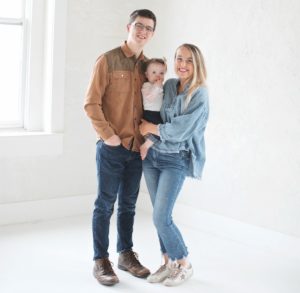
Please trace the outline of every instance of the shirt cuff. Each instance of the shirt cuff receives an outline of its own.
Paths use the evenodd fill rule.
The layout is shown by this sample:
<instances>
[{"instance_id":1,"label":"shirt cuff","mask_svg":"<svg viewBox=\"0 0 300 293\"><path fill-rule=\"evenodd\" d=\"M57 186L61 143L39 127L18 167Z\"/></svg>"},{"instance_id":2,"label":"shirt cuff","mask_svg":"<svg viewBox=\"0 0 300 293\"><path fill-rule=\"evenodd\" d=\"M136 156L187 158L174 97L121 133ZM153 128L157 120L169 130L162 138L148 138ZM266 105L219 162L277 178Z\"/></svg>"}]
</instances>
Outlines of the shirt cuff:
<instances>
[{"instance_id":1,"label":"shirt cuff","mask_svg":"<svg viewBox=\"0 0 300 293\"><path fill-rule=\"evenodd\" d=\"M158 124L157 127L157 135L160 136L160 131L159 126L160 128L160 124Z\"/></svg>"}]
</instances>

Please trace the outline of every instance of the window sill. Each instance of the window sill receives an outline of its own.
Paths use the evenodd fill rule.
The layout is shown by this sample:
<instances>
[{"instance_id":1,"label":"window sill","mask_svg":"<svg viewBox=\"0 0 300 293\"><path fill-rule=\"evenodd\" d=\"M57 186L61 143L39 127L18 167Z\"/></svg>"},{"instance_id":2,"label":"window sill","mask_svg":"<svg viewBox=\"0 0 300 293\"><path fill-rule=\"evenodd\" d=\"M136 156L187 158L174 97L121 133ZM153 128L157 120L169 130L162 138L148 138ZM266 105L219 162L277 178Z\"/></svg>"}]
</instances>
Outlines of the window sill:
<instances>
[{"instance_id":1,"label":"window sill","mask_svg":"<svg viewBox=\"0 0 300 293\"><path fill-rule=\"evenodd\" d=\"M61 133L34 132L29 132L22 130L18 131L0 131L0 158L25 157L31 156L35 157L40 156L54 156L61 155L63 151L63 134Z\"/></svg>"}]
</instances>

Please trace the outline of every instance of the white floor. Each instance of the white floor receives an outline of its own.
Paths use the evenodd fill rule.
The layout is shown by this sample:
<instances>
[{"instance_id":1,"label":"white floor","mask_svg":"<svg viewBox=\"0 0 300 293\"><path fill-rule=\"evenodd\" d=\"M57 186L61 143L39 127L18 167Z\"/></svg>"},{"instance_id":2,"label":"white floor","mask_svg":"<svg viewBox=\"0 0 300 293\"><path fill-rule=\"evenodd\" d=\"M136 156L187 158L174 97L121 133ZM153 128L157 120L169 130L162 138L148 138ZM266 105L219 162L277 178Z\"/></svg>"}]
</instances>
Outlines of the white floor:
<instances>
[{"instance_id":1,"label":"white floor","mask_svg":"<svg viewBox=\"0 0 300 293\"><path fill-rule=\"evenodd\" d=\"M300 263L299 259L276 254L254 248L248 245L235 242L210 234L194 230L185 226L180 226L190 251L190 256L194 269L194 276L186 283L178 287L168 288L160 284L149 284L145 280L136 278L116 268L117 258L115 251L115 220L112 221L111 232L111 259L115 264L115 270L121 282L112 288L99 285L92 275L92 249L90 216L80 216L82 217L59 219L59 220L18 225L0 226L0 293L49 293L138 292L185 292L220 293L300 293ZM155 233L150 216L138 211L136 218L134 235L135 249L139 254L141 262L153 271L160 265L160 254Z\"/></svg>"}]
</instances>

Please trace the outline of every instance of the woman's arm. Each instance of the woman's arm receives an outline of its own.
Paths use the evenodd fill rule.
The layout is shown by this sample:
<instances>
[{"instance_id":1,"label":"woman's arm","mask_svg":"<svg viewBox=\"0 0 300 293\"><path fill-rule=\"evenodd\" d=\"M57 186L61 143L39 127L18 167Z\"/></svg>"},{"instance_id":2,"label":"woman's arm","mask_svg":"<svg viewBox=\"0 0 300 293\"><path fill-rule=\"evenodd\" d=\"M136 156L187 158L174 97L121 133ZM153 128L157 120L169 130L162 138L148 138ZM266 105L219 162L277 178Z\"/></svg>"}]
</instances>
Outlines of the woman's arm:
<instances>
[{"instance_id":1,"label":"woman's arm","mask_svg":"<svg viewBox=\"0 0 300 293\"><path fill-rule=\"evenodd\" d=\"M159 136L159 132L158 125L151 123L143 119L142 118L142 122L139 127L140 133L144 136L150 133Z\"/></svg>"},{"instance_id":2,"label":"woman's arm","mask_svg":"<svg viewBox=\"0 0 300 293\"><path fill-rule=\"evenodd\" d=\"M184 113L175 117L171 118L171 121L159 125L158 129L160 136L161 141L180 142L188 139L193 135L195 131L202 128L206 126L207 121L209 112L208 95L206 90L201 89L195 93L188 106Z\"/></svg>"}]
</instances>

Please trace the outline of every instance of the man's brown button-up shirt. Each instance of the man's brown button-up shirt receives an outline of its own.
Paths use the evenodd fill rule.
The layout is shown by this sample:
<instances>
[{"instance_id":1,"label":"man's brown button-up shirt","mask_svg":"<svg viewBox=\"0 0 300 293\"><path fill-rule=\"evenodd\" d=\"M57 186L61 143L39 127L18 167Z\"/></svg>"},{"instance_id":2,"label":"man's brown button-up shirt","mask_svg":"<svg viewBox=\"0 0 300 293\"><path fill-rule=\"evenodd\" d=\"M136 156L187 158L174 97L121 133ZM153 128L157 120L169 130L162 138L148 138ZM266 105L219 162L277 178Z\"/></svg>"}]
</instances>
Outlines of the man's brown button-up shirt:
<instances>
[{"instance_id":1,"label":"man's brown button-up shirt","mask_svg":"<svg viewBox=\"0 0 300 293\"><path fill-rule=\"evenodd\" d=\"M139 151L139 147L143 140L138 127L142 117L143 108L142 104L141 89L143 83L145 79L142 69L145 58L142 52L137 59L125 42L122 46L114 49L102 55L97 59L87 91L85 101L84 108L87 115L90 119L99 139L105 140L115 134L119 136L124 147L135 151Z\"/></svg>"}]
</instances>

